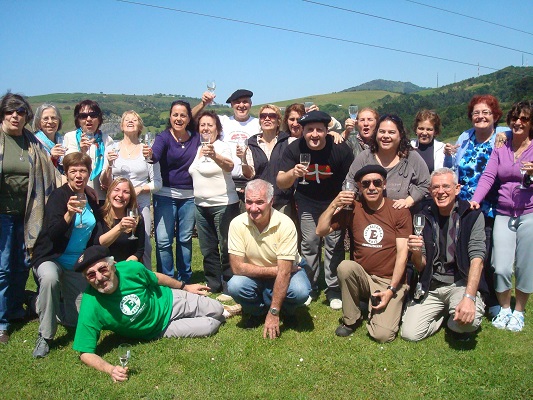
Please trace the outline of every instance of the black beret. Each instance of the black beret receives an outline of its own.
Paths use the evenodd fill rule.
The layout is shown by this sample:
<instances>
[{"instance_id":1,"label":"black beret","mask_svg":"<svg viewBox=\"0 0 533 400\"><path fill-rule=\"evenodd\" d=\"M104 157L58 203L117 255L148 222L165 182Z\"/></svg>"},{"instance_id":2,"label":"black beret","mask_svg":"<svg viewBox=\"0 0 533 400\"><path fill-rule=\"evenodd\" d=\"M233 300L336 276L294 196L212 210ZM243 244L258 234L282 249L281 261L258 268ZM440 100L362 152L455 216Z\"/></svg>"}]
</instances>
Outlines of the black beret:
<instances>
[{"instance_id":1,"label":"black beret","mask_svg":"<svg viewBox=\"0 0 533 400\"><path fill-rule=\"evenodd\" d=\"M242 97L250 97L250 99L253 95L253 92L249 90L243 89L238 89L227 99L226 103L230 103Z\"/></svg>"},{"instance_id":2,"label":"black beret","mask_svg":"<svg viewBox=\"0 0 533 400\"><path fill-rule=\"evenodd\" d=\"M370 164L372 165L367 165L363 167L356 172L354 176L354 180L355 182L359 182L365 175L372 173L376 173L380 174L383 178L385 181L387 177L387 172L385 168L378 164Z\"/></svg>"},{"instance_id":3,"label":"black beret","mask_svg":"<svg viewBox=\"0 0 533 400\"><path fill-rule=\"evenodd\" d=\"M78 272L82 272L96 262L101 260L110 256L110 252L108 247L98 245L97 245L86 248L84 252L78 259L74 266L74 271Z\"/></svg>"},{"instance_id":4,"label":"black beret","mask_svg":"<svg viewBox=\"0 0 533 400\"><path fill-rule=\"evenodd\" d=\"M307 113L298 119L298 123L302 126L304 126L309 123L318 122L324 123L326 126L330 123L331 119L330 115L322 111L320 111L315 110Z\"/></svg>"}]
</instances>

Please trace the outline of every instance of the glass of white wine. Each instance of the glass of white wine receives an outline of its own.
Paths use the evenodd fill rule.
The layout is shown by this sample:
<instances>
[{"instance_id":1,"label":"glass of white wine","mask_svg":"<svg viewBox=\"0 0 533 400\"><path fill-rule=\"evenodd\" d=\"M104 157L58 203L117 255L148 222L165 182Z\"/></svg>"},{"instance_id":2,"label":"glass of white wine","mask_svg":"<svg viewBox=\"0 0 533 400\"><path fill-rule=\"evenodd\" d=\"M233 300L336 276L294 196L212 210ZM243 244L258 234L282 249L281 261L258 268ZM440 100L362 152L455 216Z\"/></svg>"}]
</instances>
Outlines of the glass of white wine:
<instances>
[{"instance_id":1,"label":"glass of white wine","mask_svg":"<svg viewBox=\"0 0 533 400\"><path fill-rule=\"evenodd\" d=\"M309 167L311 159L311 154L309 153L301 153L300 156L300 164L302 164L306 169ZM305 174L304 173L303 180L299 183L305 185L309 184L306 180Z\"/></svg>"},{"instance_id":2,"label":"glass of white wine","mask_svg":"<svg viewBox=\"0 0 533 400\"><path fill-rule=\"evenodd\" d=\"M344 184L344 190L347 191L353 192L355 193L356 188L355 183L347 180ZM345 205L344 209L349 210L353 210L353 206L351 204L346 206Z\"/></svg>"},{"instance_id":3,"label":"glass of white wine","mask_svg":"<svg viewBox=\"0 0 533 400\"><path fill-rule=\"evenodd\" d=\"M122 367L126 367L131 357L131 345L127 344L122 344L118 346L118 351L119 361Z\"/></svg>"},{"instance_id":4,"label":"glass of white wine","mask_svg":"<svg viewBox=\"0 0 533 400\"><path fill-rule=\"evenodd\" d=\"M201 133L201 143L202 147L204 147L211 143L210 142L211 137L210 133L206 132L207 133ZM203 162L208 162L209 160L207 156L205 154Z\"/></svg>"},{"instance_id":5,"label":"glass of white wine","mask_svg":"<svg viewBox=\"0 0 533 400\"><path fill-rule=\"evenodd\" d=\"M139 210L135 207L131 208L128 208L127 210L128 216L132 218L137 219L138 215L139 215L138 211ZM127 238L130 240L134 240L139 238L134 235L135 228L136 227L132 228L131 235Z\"/></svg>"},{"instance_id":6,"label":"glass of white wine","mask_svg":"<svg viewBox=\"0 0 533 400\"><path fill-rule=\"evenodd\" d=\"M356 120L357 120L358 114L358 106L356 105L352 105L348 107L349 114L351 119ZM352 133L355 133L355 124L353 130L352 128Z\"/></svg>"},{"instance_id":7,"label":"glass of white wine","mask_svg":"<svg viewBox=\"0 0 533 400\"><path fill-rule=\"evenodd\" d=\"M77 200L79 204L79 208L83 211L80 214L80 222L77 226L76 224L76 228L85 228L87 225L83 223L82 219L82 215L84 210L86 206L87 199L85 193L76 193Z\"/></svg>"},{"instance_id":8,"label":"glass of white wine","mask_svg":"<svg viewBox=\"0 0 533 400\"><path fill-rule=\"evenodd\" d=\"M416 236L420 236L424 228L425 224L425 218L423 214L415 214L413 217L413 224L414 232Z\"/></svg>"},{"instance_id":9,"label":"glass of white wine","mask_svg":"<svg viewBox=\"0 0 533 400\"><path fill-rule=\"evenodd\" d=\"M211 79L207 81L207 88L209 92L214 93L216 89L216 84L215 80Z\"/></svg>"}]
</instances>

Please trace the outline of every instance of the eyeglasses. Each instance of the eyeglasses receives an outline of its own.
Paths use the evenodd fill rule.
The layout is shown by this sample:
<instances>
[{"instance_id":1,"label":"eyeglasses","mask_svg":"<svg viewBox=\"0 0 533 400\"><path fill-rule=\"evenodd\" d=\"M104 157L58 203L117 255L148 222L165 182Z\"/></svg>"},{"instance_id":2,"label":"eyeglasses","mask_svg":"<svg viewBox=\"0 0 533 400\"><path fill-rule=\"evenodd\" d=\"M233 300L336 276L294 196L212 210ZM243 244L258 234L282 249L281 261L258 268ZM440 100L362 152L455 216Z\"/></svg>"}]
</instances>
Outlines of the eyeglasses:
<instances>
[{"instance_id":1,"label":"eyeglasses","mask_svg":"<svg viewBox=\"0 0 533 400\"><path fill-rule=\"evenodd\" d=\"M360 182L362 187L367 190L370 186L372 183L374 186L374 187L378 188L382 187L383 183L383 180L379 179L375 179L371 180L363 180Z\"/></svg>"},{"instance_id":2,"label":"eyeglasses","mask_svg":"<svg viewBox=\"0 0 533 400\"><path fill-rule=\"evenodd\" d=\"M430 191L433 192L438 192L442 187L442 190L446 192L450 192L455 186L455 185L444 184L442 185L436 185L430 186Z\"/></svg>"},{"instance_id":3,"label":"eyeglasses","mask_svg":"<svg viewBox=\"0 0 533 400\"><path fill-rule=\"evenodd\" d=\"M11 115L16 112L17 114L21 116L25 116L27 113L27 111L25 107L20 107L14 110L5 111L5 115Z\"/></svg>"},{"instance_id":4,"label":"eyeglasses","mask_svg":"<svg viewBox=\"0 0 533 400\"><path fill-rule=\"evenodd\" d=\"M41 118L41 121L46 122L44 123L51 122L58 122L58 118L56 117L43 117L45 118Z\"/></svg>"},{"instance_id":5,"label":"eyeglasses","mask_svg":"<svg viewBox=\"0 0 533 400\"><path fill-rule=\"evenodd\" d=\"M520 123L524 123L524 124L530 121L530 117L526 117L524 116L518 117L515 116L511 117L511 119L512 122L517 122L515 121L519 120L522 122Z\"/></svg>"},{"instance_id":6,"label":"eyeglasses","mask_svg":"<svg viewBox=\"0 0 533 400\"><path fill-rule=\"evenodd\" d=\"M472 113L473 114L471 115L476 117L481 115L487 117L485 116L489 116L493 114L492 111L488 110L483 110L481 111L477 110Z\"/></svg>"},{"instance_id":7,"label":"eyeglasses","mask_svg":"<svg viewBox=\"0 0 533 400\"><path fill-rule=\"evenodd\" d=\"M100 113L93 111L92 112L86 113L79 113L78 116L79 119L86 119L89 117L91 117L93 119L100 117Z\"/></svg>"},{"instance_id":8,"label":"eyeglasses","mask_svg":"<svg viewBox=\"0 0 533 400\"><path fill-rule=\"evenodd\" d=\"M99 267L97 270L101 275L104 275L108 273L109 272L109 268L107 264ZM92 271L86 274L86 276L87 280L92 281L96 279L96 272L94 271Z\"/></svg>"},{"instance_id":9,"label":"eyeglasses","mask_svg":"<svg viewBox=\"0 0 533 400\"><path fill-rule=\"evenodd\" d=\"M266 119L267 117L271 120L277 119L278 117L279 116L275 113L260 113L259 117L261 118L259 119Z\"/></svg>"}]
</instances>

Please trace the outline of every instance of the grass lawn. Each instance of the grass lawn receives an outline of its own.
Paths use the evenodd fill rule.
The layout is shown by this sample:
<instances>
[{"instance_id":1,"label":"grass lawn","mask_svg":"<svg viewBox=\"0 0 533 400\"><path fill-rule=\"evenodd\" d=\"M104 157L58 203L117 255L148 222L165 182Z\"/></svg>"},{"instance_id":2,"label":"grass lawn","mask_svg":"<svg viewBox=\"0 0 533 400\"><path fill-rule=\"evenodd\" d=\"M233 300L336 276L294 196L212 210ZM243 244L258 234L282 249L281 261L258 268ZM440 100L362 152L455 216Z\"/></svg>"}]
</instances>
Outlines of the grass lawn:
<instances>
[{"instance_id":1,"label":"grass lawn","mask_svg":"<svg viewBox=\"0 0 533 400\"><path fill-rule=\"evenodd\" d=\"M340 338L333 335L341 313L328 309L323 294L317 302L299 310L300 329L296 330L283 330L280 338L272 341L261 339L262 328L249 331L242 329L240 316L230 319L215 336L204 339L165 339L153 342L127 341L133 344L130 380L121 384L113 383L108 376L84 366L72 348L73 333L60 327L48 358L36 360L31 357L37 333L38 321L15 325L9 344L0 347L0 386L3 399L138 399L341 399L398 399L417 398L440 399L524 399L533 398L533 330L528 317L524 331L519 333L495 330L486 319L475 341L457 343L442 330L432 337L419 343L409 343L399 339L384 345L371 341L363 325L351 338ZM116 347L127 340L107 332L102 335L98 348L99 354L111 363L118 363ZM195 238L193 261L196 281L202 281L201 258Z\"/></svg>"}]
</instances>

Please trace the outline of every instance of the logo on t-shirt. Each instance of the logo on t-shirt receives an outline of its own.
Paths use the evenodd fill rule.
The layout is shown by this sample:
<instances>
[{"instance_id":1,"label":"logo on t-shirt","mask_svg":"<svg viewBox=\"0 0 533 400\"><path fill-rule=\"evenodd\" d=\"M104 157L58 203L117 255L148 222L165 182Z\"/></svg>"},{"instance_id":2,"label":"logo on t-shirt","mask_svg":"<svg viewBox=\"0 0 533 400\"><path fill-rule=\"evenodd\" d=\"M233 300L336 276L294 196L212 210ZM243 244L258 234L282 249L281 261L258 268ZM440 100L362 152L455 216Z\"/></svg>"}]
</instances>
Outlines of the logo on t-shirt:
<instances>
[{"instance_id":1,"label":"logo on t-shirt","mask_svg":"<svg viewBox=\"0 0 533 400\"><path fill-rule=\"evenodd\" d=\"M120 308L123 314L129 316L133 315L139 311L141 304L141 302L138 296L134 294L129 294L131 295L124 296L121 301L120 306Z\"/></svg>"},{"instance_id":2,"label":"logo on t-shirt","mask_svg":"<svg viewBox=\"0 0 533 400\"><path fill-rule=\"evenodd\" d=\"M321 179L330 179L333 174L331 171L331 166L327 165L310 164L307 170L306 176L306 180L315 181L319 184Z\"/></svg>"},{"instance_id":3,"label":"logo on t-shirt","mask_svg":"<svg viewBox=\"0 0 533 400\"><path fill-rule=\"evenodd\" d=\"M382 241L384 234L383 230L380 225L374 224L369 224L365 229L363 235L367 243L363 243L362 245L368 247L382 247L381 245L377 245Z\"/></svg>"}]
</instances>

